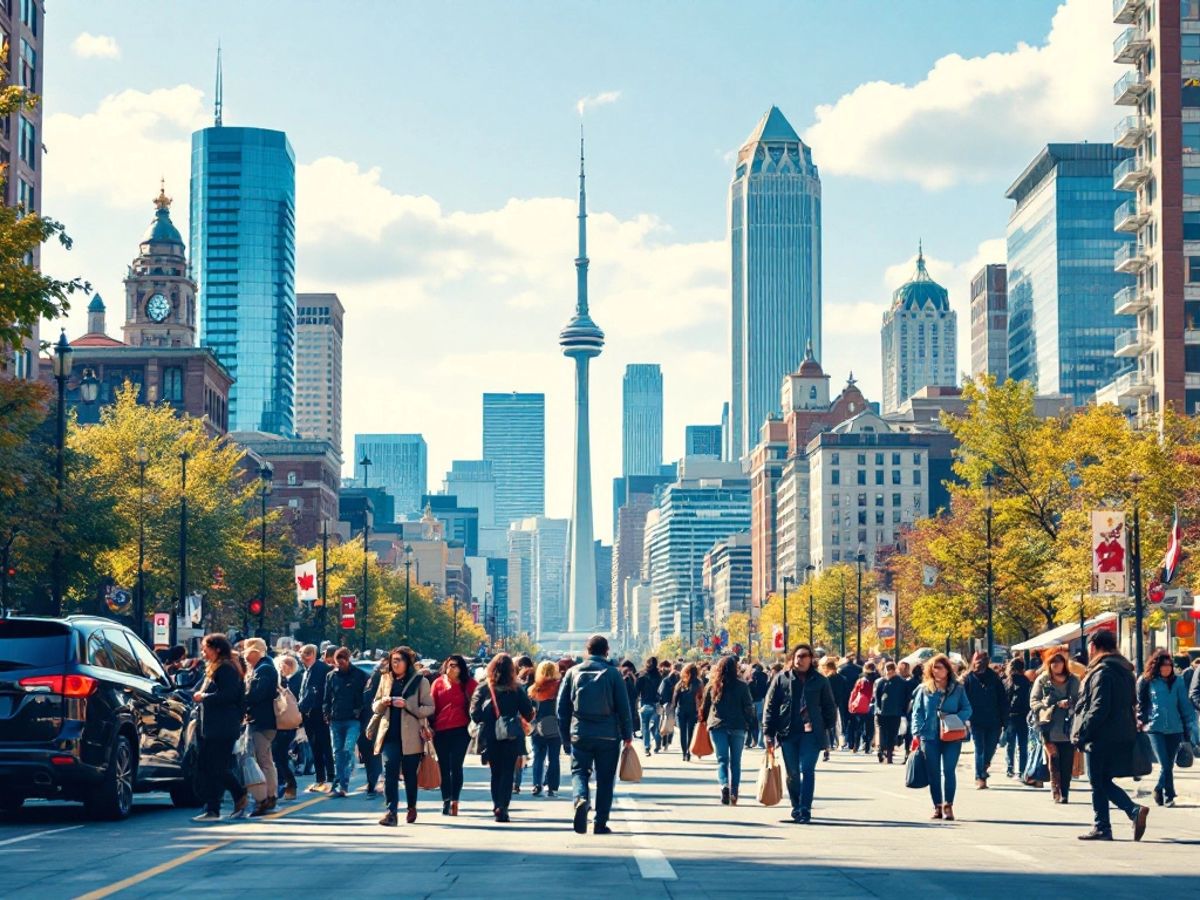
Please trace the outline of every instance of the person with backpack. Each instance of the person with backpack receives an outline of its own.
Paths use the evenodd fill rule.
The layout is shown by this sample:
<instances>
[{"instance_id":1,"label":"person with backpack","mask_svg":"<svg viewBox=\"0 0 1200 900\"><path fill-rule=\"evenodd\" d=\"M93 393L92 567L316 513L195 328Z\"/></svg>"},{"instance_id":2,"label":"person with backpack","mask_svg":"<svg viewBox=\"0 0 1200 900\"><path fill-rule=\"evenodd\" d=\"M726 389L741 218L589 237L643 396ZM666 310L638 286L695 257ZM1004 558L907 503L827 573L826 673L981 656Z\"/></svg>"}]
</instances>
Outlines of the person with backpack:
<instances>
[{"instance_id":1,"label":"person with backpack","mask_svg":"<svg viewBox=\"0 0 1200 900\"><path fill-rule=\"evenodd\" d=\"M481 761L491 769L490 786L495 821L502 824L510 821L509 809L513 792L517 761L526 754L524 724L532 720L534 711L529 695L518 684L513 658L506 653L498 653L489 664L485 682L479 685L471 701L470 717L479 727L478 739L481 751Z\"/></svg>"},{"instance_id":2,"label":"person with backpack","mask_svg":"<svg viewBox=\"0 0 1200 900\"><path fill-rule=\"evenodd\" d=\"M612 834L608 821L612 804L614 783L622 745L632 747L633 722L628 693L617 669L608 662L609 645L605 636L597 634L589 638L586 647L587 658L567 672L560 686L557 703L560 733L570 738L574 805L573 828L577 834L586 834L588 817L591 808L589 783L594 769L596 784L596 809L593 828L596 835Z\"/></svg>"},{"instance_id":3,"label":"person with backpack","mask_svg":"<svg viewBox=\"0 0 1200 900\"><path fill-rule=\"evenodd\" d=\"M1006 775L1010 778L1014 777L1014 759L1019 767L1018 771L1024 773L1028 760L1029 732L1028 717L1030 712L1031 682L1026 676L1026 669L1023 659L1015 658L1008 662L1004 683L1006 715L1004 737L1006 745Z\"/></svg>"},{"instance_id":4,"label":"person with backpack","mask_svg":"<svg viewBox=\"0 0 1200 900\"><path fill-rule=\"evenodd\" d=\"M388 655L389 668L382 675L372 704L375 752L383 757L383 777L387 811L379 821L380 825L390 827L397 825L399 776L403 772L407 805L406 823L412 824L417 820L418 774L428 730L427 720L435 711L430 684L417 670L417 655L410 647L402 646L394 649Z\"/></svg>"},{"instance_id":5,"label":"person with backpack","mask_svg":"<svg viewBox=\"0 0 1200 900\"><path fill-rule=\"evenodd\" d=\"M925 758L929 787L934 808L931 819L954 821L953 805L956 791L956 768L966 734L966 726L973 714L972 705L946 654L937 654L925 665L922 684L916 690L913 700L913 733Z\"/></svg>"},{"instance_id":6,"label":"person with backpack","mask_svg":"<svg viewBox=\"0 0 1200 900\"><path fill-rule=\"evenodd\" d=\"M551 661L544 661L537 666L534 682L528 692L534 711L533 715L531 740L533 748L533 796L540 796L544 788L548 797L556 797L560 787L560 761L562 749L562 741L557 715L557 697L561 679L558 665Z\"/></svg>"},{"instance_id":7,"label":"person with backpack","mask_svg":"<svg viewBox=\"0 0 1200 900\"><path fill-rule=\"evenodd\" d=\"M904 679L899 676L895 662L889 661L884 666L884 676L877 681L874 686L876 708L879 721L879 739L877 758L880 763L892 764L901 722L906 713L910 696L907 684Z\"/></svg>"},{"instance_id":8,"label":"person with backpack","mask_svg":"<svg viewBox=\"0 0 1200 900\"><path fill-rule=\"evenodd\" d=\"M971 669L962 681L973 711L971 734L974 747L975 777L976 789L987 790L990 767L999 742L1001 730L1008 718L1008 706L1004 683L990 666L986 651L978 651L972 656Z\"/></svg>"},{"instance_id":9,"label":"person with backpack","mask_svg":"<svg viewBox=\"0 0 1200 900\"><path fill-rule=\"evenodd\" d=\"M657 708L659 719L659 732L662 737L662 749L670 749L676 730L676 719L673 708L672 699L675 686L679 679L679 673L668 660L664 660L659 664L661 678L657 694Z\"/></svg>"},{"instance_id":10,"label":"person with backpack","mask_svg":"<svg viewBox=\"0 0 1200 900\"><path fill-rule=\"evenodd\" d=\"M855 683L848 699L848 710L850 717L850 731L848 742L852 753L857 753L861 743L865 753L869 747L870 741L868 727L871 720L871 711L874 693L874 680L870 676L872 672L865 670Z\"/></svg>"},{"instance_id":11,"label":"person with backpack","mask_svg":"<svg viewBox=\"0 0 1200 900\"><path fill-rule=\"evenodd\" d=\"M1137 685L1139 726L1148 735L1159 765L1159 777L1153 795L1156 805L1174 807L1176 798L1174 775L1175 759L1180 745L1185 738L1195 744L1199 740L1196 712L1188 700L1181 677L1176 674L1173 661L1166 650L1158 650L1152 654Z\"/></svg>"},{"instance_id":12,"label":"person with backpack","mask_svg":"<svg viewBox=\"0 0 1200 900\"><path fill-rule=\"evenodd\" d=\"M739 794L742 755L746 732L753 726L755 712L748 685L738 677L737 658L728 653L713 666L711 678L703 697L700 716L706 723L717 755L717 775L721 790L721 804L726 805L737 805Z\"/></svg>"},{"instance_id":13,"label":"person with backpack","mask_svg":"<svg viewBox=\"0 0 1200 900\"><path fill-rule=\"evenodd\" d=\"M470 701L478 687L464 658L457 654L452 654L443 662L439 675L432 684L431 694L434 705L433 725L434 733L433 743L438 760L441 779L440 787L443 804L442 815L457 816L464 779L464 764L469 745Z\"/></svg>"},{"instance_id":14,"label":"person with backpack","mask_svg":"<svg viewBox=\"0 0 1200 900\"><path fill-rule=\"evenodd\" d=\"M699 703L703 690L700 679L698 666L694 663L688 663L684 666L672 696L672 704L680 737L680 743L683 761L691 761L691 743L699 715Z\"/></svg>"},{"instance_id":15,"label":"person with backpack","mask_svg":"<svg viewBox=\"0 0 1200 900\"><path fill-rule=\"evenodd\" d=\"M657 709L658 691L661 680L656 657L651 656L646 660L642 672L637 676L636 683L638 710L645 755L652 756L651 743L654 751L661 751L661 738L658 732L659 720Z\"/></svg>"}]
</instances>

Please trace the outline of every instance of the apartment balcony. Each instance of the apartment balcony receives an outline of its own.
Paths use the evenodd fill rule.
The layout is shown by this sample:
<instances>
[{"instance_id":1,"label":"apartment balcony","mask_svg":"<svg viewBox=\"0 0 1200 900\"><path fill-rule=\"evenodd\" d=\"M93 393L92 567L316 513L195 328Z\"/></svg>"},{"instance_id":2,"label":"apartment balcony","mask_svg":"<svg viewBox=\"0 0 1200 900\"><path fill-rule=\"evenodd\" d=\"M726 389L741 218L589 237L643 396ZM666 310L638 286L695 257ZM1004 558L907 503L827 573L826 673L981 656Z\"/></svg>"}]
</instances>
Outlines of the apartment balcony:
<instances>
[{"instance_id":1,"label":"apartment balcony","mask_svg":"<svg viewBox=\"0 0 1200 900\"><path fill-rule=\"evenodd\" d=\"M1140 145L1147 132L1147 122L1142 116L1132 115L1123 118L1118 122L1114 130L1114 145L1128 149L1134 149Z\"/></svg>"},{"instance_id":2,"label":"apartment balcony","mask_svg":"<svg viewBox=\"0 0 1200 900\"><path fill-rule=\"evenodd\" d=\"M1151 175L1151 169L1148 163L1137 157L1131 157L1118 164L1113 170L1113 186L1115 190L1128 191L1134 191Z\"/></svg>"},{"instance_id":3,"label":"apartment balcony","mask_svg":"<svg viewBox=\"0 0 1200 900\"><path fill-rule=\"evenodd\" d=\"M1137 71L1131 71L1122 76L1114 85L1114 104L1136 106L1142 96L1146 94L1149 89L1149 82Z\"/></svg>"},{"instance_id":4,"label":"apartment balcony","mask_svg":"<svg viewBox=\"0 0 1200 900\"><path fill-rule=\"evenodd\" d=\"M1134 315L1149 307L1151 298L1147 292L1138 285L1130 285L1119 290L1114 296L1114 307L1113 311L1115 315Z\"/></svg>"},{"instance_id":5,"label":"apartment balcony","mask_svg":"<svg viewBox=\"0 0 1200 900\"><path fill-rule=\"evenodd\" d=\"M1141 329L1134 328L1119 332L1114 341L1114 356L1126 358L1139 356L1145 350L1148 345L1146 334Z\"/></svg>"},{"instance_id":6,"label":"apartment balcony","mask_svg":"<svg viewBox=\"0 0 1200 900\"><path fill-rule=\"evenodd\" d=\"M1134 26L1125 29L1113 43L1114 63L1136 63L1140 58L1150 47L1150 39L1142 29Z\"/></svg>"},{"instance_id":7,"label":"apartment balcony","mask_svg":"<svg viewBox=\"0 0 1200 900\"><path fill-rule=\"evenodd\" d=\"M1190 328L1185 328L1184 333L1184 343L1187 345L1200 345L1200 329Z\"/></svg>"},{"instance_id":8,"label":"apartment balcony","mask_svg":"<svg viewBox=\"0 0 1200 900\"><path fill-rule=\"evenodd\" d=\"M1130 24L1135 23L1143 8L1144 0L1113 0L1113 20L1115 24Z\"/></svg>"},{"instance_id":9,"label":"apartment balcony","mask_svg":"<svg viewBox=\"0 0 1200 900\"><path fill-rule=\"evenodd\" d=\"M1119 400L1134 398L1150 395L1154 390L1154 385L1151 379L1143 373L1135 371L1119 376L1114 382L1115 390Z\"/></svg>"},{"instance_id":10,"label":"apartment balcony","mask_svg":"<svg viewBox=\"0 0 1200 900\"><path fill-rule=\"evenodd\" d=\"M1149 218L1149 211L1145 208L1139 208L1136 199L1131 199L1119 205L1114 212L1113 229L1118 232L1132 232L1136 233L1139 229Z\"/></svg>"},{"instance_id":11,"label":"apartment balcony","mask_svg":"<svg viewBox=\"0 0 1200 900\"><path fill-rule=\"evenodd\" d=\"M1114 267L1115 271L1127 274L1135 274L1143 269L1147 263L1144 247L1135 241L1120 245L1114 255Z\"/></svg>"}]
</instances>

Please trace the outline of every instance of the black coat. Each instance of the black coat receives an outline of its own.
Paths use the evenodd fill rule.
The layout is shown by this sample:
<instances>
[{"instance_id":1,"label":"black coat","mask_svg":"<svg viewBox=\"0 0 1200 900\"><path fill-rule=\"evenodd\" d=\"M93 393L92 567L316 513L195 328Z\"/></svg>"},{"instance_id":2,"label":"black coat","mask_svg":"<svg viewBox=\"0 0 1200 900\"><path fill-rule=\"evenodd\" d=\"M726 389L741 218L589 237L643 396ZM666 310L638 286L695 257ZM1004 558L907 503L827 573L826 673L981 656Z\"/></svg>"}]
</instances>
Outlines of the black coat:
<instances>
[{"instance_id":1,"label":"black coat","mask_svg":"<svg viewBox=\"0 0 1200 900\"><path fill-rule=\"evenodd\" d=\"M240 731L244 713L244 686L237 669L231 662L218 667L212 678L205 681L202 690L204 696L200 704L198 719L199 734L202 738L230 740L236 738Z\"/></svg>"},{"instance_id":2,"label":"black coat","mask_svg":"<svg viewBox=\"0 0 1200 900\"><path fill-rule=\"evenodd\" d=\"M1027 717L1030 710L1030 699L1032 684L1023 673L1015 673L1011 679L1005 683L1005 693L1008 718L1014 720L1022 721Z\"/></svg>"},{"instance_id":3,"label":"black coat","mask_svg":"<svg viewBox=\"0 0 1200 900\"><path fill-rule=\"evenodd\" d=\"M769 741L781 741L792 737L793 710L797 703L794 693L798 679L790 667L772 678L764 704L763 728L764 736ZM827 730L833 726L837 717L837 709L830 680L818 671L810 669L804 685L804 693L809 719L822 747L826 747Z\"/></svg>"},{"instance_id":4,"label":"black coat","mask_svg":"<svg viewBox=\"0 0 1200 900\"><path fill-rule=\"evenodd\" d=\"M351 665L344 672L336 668L330 672L326 681L324 705L324 715L327 721L337 721L360 720L364 707L373 697L365 697L368 678L358 667Z\"/></svg>"},{"instance_id":5,"label":"black coat","mask_svg":"<svg viewBox=\"0 0 1200 900\"><path fill-rule=\"evenodd\" d=\"M301 714L321 716L324 702L326 680L331 668L319 658L313 662L312 666L305 670L302 682L301 692L298 698L298 703Z\"/></svg>"},{"instance_id":6,"label":"black coat","mask_svg":"<svg viewBox=\"0 0 1200 900\"><path fill-rule=\"evenodd\" d=\"M636 680L636 691L639 704L655 706L658 701L658 689L662 679L656 672L639 674Z\"/></svg>"},{"instance_id":7,"label":"black coat","mask_svg":"<svg viewBox=\"0 0 1200 900\"><path fill-rule=\"evenodd\" d=\"M749 683L752 698L755 704L764 700L768 689L770 680L764 671L760 669L754 669Z\"/></svg>"},{"instance_id":8,"label":"black coat","mask_svg":"<svg viewBox=\"0 0 1200 900\"><path fill-rule=\"evenodd\" d=\"M675 686L678 682L680 676L672 671L671 673L661 679L657 693L657 703L667 705L671 703L672 698Z\"/></svg>"},{"instance_id":9,"label":"black coat","mask_svg":"<svg viewBox=\"0 0 1200 900\"><path fill-rule=\"evenodd\" d=\"M1118 777L1132 774L1133 746L1137 736L1137 726L1135 713L1136 695L1136 681L1131 663L1119 654L1113 653L1093 661L1083 682L1074 712L1071 737L1074 744L1108 759L1108 768Z\"/></svg>"},{"instance_id":10,"label":"black coat","mask_svg":"<svg viewBox=\"0 0 1200 900\"><path fill-rule=\"evenodd\" d=\"M839 710L848 711L848 705L853 683L848 681L840 672L836 672L826 678L831 687L836 705Z\"/></svg>"},{"instance_id":11,"label":"black coat","mask_svg":"<svg viewBox=\"0 0 1200 900\"><path fill-rule=\"evenodd\" d=\"M382 677L383 670L377 667L367 680L363 693L363 705L360 715L360 726L364 735L372 715L372 705Z\"/></svg>"},{"instance_id":12,"label":"black coat","mask_svg":"<svg viewBox=\"0 0 1200 900\"><path fill-rule=\"evenodd\" d=\"M756 722L756 714L748 685L736 678L732 683L726 684L719 700L714 701L712 695L712 684L706 687L700 712L710 731L723 729L733 731L753 730Z\"/></svg>"},{"instance_id":13,"label":"black coat","mask_svg":"<svg viewBox=\"0 0 1200 900\"><path fill-rule=\"evenodd\" d=\"M911 691L905 679L898 675L881 678L874 683L874 700L878 716L900 717L906 714L907 708L911 698Z\"/></svg>"},{"instance_id":14,"label":"black coat","mask_svg":"<svg viewBox=\"0 0 1200 900\"><path fill-rule=\"evenodd\" d=\"M256 731L276 730L274 703L280 685L280 676L272 661L264 655L258 662L250 675L246 691L246 720Z\"/></svg>"},{"instance_id":15,"label":"black coat","mask_svg":"<svg viewBox=\"0 0 1200 900\"><path fill-rule=\"evenodd\" d=\"M672 702L675 706L677 719L695 722L698 718L699 701L703 694L703 687L698 678L694 678L688 686L684 687L681 682L677 684L673 694Z\"/></svg>"},{"instance_id":16,"label":"black coat","mask_svg":"<svg viewBox=\"0 0 1200 900\"><path fill-rule=\"evenodd\" d=\"M972 711L971 724L973 728L985 728L1000 727L1007 722L1008 708L1004 684L996 673L989 668L985 668L983 673L969 672L963 682Z\"/></svg>"},{"instance_id":17,"label":"black coat","mask_svg":"<svg viewBox=\"0 0 1200 900\"><path fill-rule=\"evenodd\" d=\"M470 719L479 725L478 743L482 753L486 756L486 749L495 739L495 726L497 719L497 708L492 701L492 690L486 679L477 688L471 700L469 711ZM494 691L500 717L519 715L527 721L532 721L534 712L532 702L525 691L520 686L511 689ZM525 743L523 735L515 742L519 747L519 754L524 752Z\"/></svg>"},{"instance_id":18,"label":"black coat","mask_svg":"<svg viewBox=\"0 0 1200 900\"><path fill-rule=\"evenodd\" d=\"M863 674L863 669L852 661L847 660L840 665L837 670L839 675L846 680L847 685L851 688ZM847 703L849 696L849 692L847 692Z\"/></svg>"}]
</instances>

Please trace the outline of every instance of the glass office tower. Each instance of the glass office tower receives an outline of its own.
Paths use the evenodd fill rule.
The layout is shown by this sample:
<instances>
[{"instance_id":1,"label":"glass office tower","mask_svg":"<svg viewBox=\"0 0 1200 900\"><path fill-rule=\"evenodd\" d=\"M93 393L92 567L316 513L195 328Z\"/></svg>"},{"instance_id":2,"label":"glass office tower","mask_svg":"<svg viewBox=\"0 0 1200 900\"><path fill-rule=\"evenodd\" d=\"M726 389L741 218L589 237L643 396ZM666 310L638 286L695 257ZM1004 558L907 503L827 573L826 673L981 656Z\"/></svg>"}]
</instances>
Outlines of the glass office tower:
<instances>
[{"instance_id":1,"label":"glass office tower","mask_svg":"<svg viewBox=\"0 0 1200 900\"><path fill-rule=\"evenodd\" d=\"M284 132L217 125L192 134L190 241L193 276L200 296L201 345L210 347L235 379L229 398L229 431L259 431L290 436L294 430L296 311L295 288L295 162L293 150Z\"/></svg>"},{"instance_id":2,"label":"glass office tower","mask_svg":"<svg viewBox=\"0 0 1200 900\"><path fill-rule=\"evenodd\" d=\"M662 373L659 364L628 364L625 371L622 390L623 412L622 445L623 475L657 475L661 467L663 447L663 390Z\"/></svg>"},{"instance_id":3,"label":"glass office tower","mask_svg":"<svg viewBox=\"0 0 1200 900\"><path fill-rule=\"evenodd\" d=\"M506 527L516 520L545 514L545 395L541 393L513 393L484 393L483 398L483 458L490 462L496 483L495 508L495 523Z\"/></svg>"}]
</instances>

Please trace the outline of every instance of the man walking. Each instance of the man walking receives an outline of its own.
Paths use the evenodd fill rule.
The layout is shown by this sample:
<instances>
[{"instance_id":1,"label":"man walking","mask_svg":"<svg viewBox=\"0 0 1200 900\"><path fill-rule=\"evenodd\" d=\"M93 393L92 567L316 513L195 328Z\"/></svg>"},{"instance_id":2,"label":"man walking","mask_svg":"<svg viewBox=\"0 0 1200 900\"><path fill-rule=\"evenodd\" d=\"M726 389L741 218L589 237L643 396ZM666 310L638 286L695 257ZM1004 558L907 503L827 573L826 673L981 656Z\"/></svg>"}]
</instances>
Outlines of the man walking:
<instances>
[{"instance_id":1,"label":"man walking","mask_svg":"<svg viewBox=\"0 0 1200 900\"><path fill-rule=\"evenodd\" d=\"M324 713L331 735L336 769L331 797L339 798L347 795L350 777L353 771L355 751L360 729L360 720L363 708L367 677L360 669L352 665L350 650L341 646L335 653L335 670L328 675L324 701Z\"/></svg>"},{"instance_id":2,"label":"man walking","mask_svg":"<svg viewBox=\"0 0 1200 900\"><path fill-rule=\"evenodd\" d=\"M589 782L594 768L596 780L596 811L593 832L599 836L613 833L607 824L612 804L614 784L622 740L627 748L632 745L633 731L632 712L624 681L616 668L608 662L609 644L603 635L594 635L586 642L587 659L569 670L563 680L558 694L557 711L561 734L569 735L575 812L573 825L576 833L585 834L590 806Z\"/></svg>"},{"instance_id":3,"label":"man walking","mask_svg":"<svg viewBox=\"0 0 1200 900\"><path fill-rule=\"evenodd\" d=\"M753 729L747 732L746 747L751 748L755 746L761 749L765 746L762 725L765 698L768 690L769 681L760 662L755 662L752 666L749 687L756 714L756 718Z\"/></svg>"},{"instance_id":4,"label":"man walking","mask_svg":"<svg viewBox=\"0 0 1200 900\"><path fill-rule=\"evenodd\" d=\"M1134 749L1137 733L1135 714L1136 681L1132 664L1118 652L1115 632L1100 629L1090 638L1090 660L1075 710L1071 738L1076 746L1088 753L1088 769L1092 792L1094 826L1092 830L1079 836L1080 840L1112 840L1109 806L1110 802L1124 812L1133 824L1133 839L1140 842L1146 828L1149 809L1135 803L1124 790L1112 783L1114 778L1132 775Z\"/></svg>"},{"instance_id":5,"label":"man walking","mask_svg":"<svg viewBox=\"0 0 1200 900\"><path fill-rule=\"evenodd\" d=\"M987 652L977 650L972 659L972 667L963 682L967 697L973 711L971 719L971 731L974 749L976 789L988 789L989 769L1000 738L1001 729L1007 720L1008 704L1003 682L990 667Z\"/></svg>"},{"instance_id":6,"label":"man walking","mask_svg":"<svg viewBox=\"0 0 1200 900\"><path fill-rule=\"evenodd\" d=\"M332 754L330 742L330 732L325 720L323 711L326 681L331 668L319 659L316 645L308 644L301 648L301 661L305 669L301 685L298 703L315 770L315 782L306 789L310 792L323 792L329 790L329 784L333 776Z\"/></svg>"}]
</instances>

